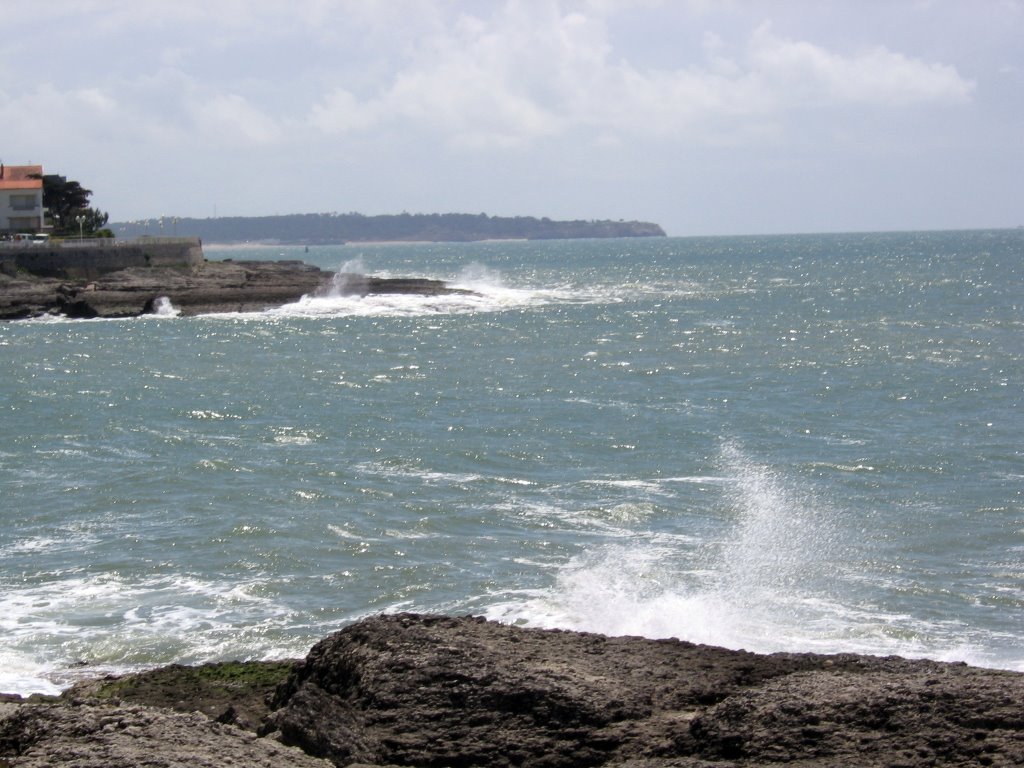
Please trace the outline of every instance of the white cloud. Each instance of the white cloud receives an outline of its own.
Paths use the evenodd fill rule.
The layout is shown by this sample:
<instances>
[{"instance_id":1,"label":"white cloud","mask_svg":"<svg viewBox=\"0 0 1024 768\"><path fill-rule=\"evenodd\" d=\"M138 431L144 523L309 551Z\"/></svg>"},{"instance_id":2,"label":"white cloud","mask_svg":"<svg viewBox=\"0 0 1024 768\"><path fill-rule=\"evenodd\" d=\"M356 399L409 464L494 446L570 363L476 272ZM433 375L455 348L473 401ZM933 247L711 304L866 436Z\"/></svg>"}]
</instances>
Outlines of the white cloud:
<instances>
[{"instance_id":1,"label":"white cloud","mask_svg":"<svg viewBox=\"0 0 1024 768\"><path fill-rule=\"evenodd\" d=\"M953 67L936 63L928 63L877 47L852 56L842 56L805 41L793 41L780 38L772 32L771 25L766 23L756 29L750 44L751 74L763 80L765 87L773 91L781 103L877 104L901 106L927 102L953 104L969 100L975 84L961 77Z\"/></svg>"},{"instance_id":2,"label":"white cloud","mask_svg":"<svg viewBox=\"0 0 1024 768\"><path fill-rule=\"evenodd\" d=\"M220 147L263 146L278 143L285 135L284 125L239 94L218 92L173 69L163 69L153 75L133 79L113 80L100 87L61 89L51 83L41 83L32 90L9 96L0 93L0 110L4 114L5 132L12 143L50 147L105 142L149 143L164 149L194 148L200 145Z\"/></svg>"},{"instance_id":3,"label":"white cloud","mask_svg":"<svg viewBox=\"0 0 1024 768\"><path fill-rule=\"evenodd\" d=\"M794 107L877 105L892 108L921 104L958 104L970 99L975 86L948 64L928 62L880 47L850 53L779 35L765 22L743 38L734 30L705 30L698 60L679 66L646 66L636 50L616 49L609 27L635 11L658 7L653 0L572 0L484 5L411 1L398 6L357 0L302 0L285 6L270 0L227 0L212 5L204 0L154 0L141 11L133 0L55 0L46 6L55 34L72 41L79 25L58 26L56 11L90 21L109 40L124 41L115 50L140 71L81 87L64 87L76 99L94 99L86 108L98 115L119 109L144 132L169 137L177 130L215 144L272 145L298 130L328 136L384 130L426 132L454 146L517 148L559 137L603 144L657 136L718 144L725 137L776 135L773 128ZM713 14L702 0L688 2L689 24L712 23ZM219 57L231 54L258 57L245 69L224 60L224 73L207 69ZM278 73L295 81L299 96L286 107L279 97ZM169 43L139 48L130 45L131 37L158 33ZM195 31L176 44L169 42L186 29ZM143 83L160 87L153 95L144 92Z\"/></svg>"},{"instance_id":4,"label":"white cloud","mask_svg":"<svg viewBox=\"0 0 1024 768\"><path fill-rule=\"evenodd\" d=\"M336 133L370 129L382 124L401 122L443 133L455 143L481 147L493 145L507 146L558 133L557 116L544 104L535 79L523 71L547 61L530 63L529 47L538 45L538 35L529 22L532 17L515 12L502 17L504 24L486 21L465 14L450 27L422 41L409 65L395 72L379 90L362 101L343 85L333 90L311 109L309 122L320 130Z\"/></svg>"},{"instance_id":5,"label":"white cloud","mask_svg":"<svg viewBox=\"0 0 1024 768\"><path fill-rule=\"evenodd\" d=\"M310 110L309 123L327 133L344 133L406 123L435 130L456 144L514 146L579 130L605 144L612 133L629 136L684 136L713 143L726 134L762 135L762 128L790 108L823 105L897 107L923 103L954 104L969 100L975 84L961 77L952 66L915 59L880 47L853 54L837 53L811 43L777 36L767 22L754 30L737 55L729 56L727 43L715 33L705 34L703 63L674 69L640 68L611 46L604 15L562 11L560 4L509 4L489 17L464 15L455 23L435 29L386 80L361 97L341 85L327 94Z\"/></svg>"},{"instance_id":6,"label":"white cloud","mask_svg":"<svg viewBox=\"0 0 1024 768\"><path fill-rule=\"evenodd\" d=\"M76 125L78 134L96 134L118 116L119 106L111 95L98 88L88 88L61 90L51 83L40 83L30 90L11 95L0 93L0 111L4 116L5 133L11 138L27 139L43 144L59 142L65 134L67 125Z\"/></svg>"},{"instance_id":7,"label":"white cloud","mask_svg":"<svg viewBox=\"0 0 1024 768\"><path fill-rule=\"evenodd\" d=\"M309 121L314 127L327 134L341 134L368 129L374 126L378 121L377 113L379 109L376 105L362 103L350 92L344 88L338 87L328 94L312 108Z\"/></svg>"},{"instance_id":8,"label":"white cloud","mask_svg":"<svg viewBox=\"0 0 1024 768\"><path fill-rule=\"evenodd\" d=\"M281 139L284 134L282 129L274 119L252 105L244 98L236 94L218 94L210 97L202 98L191 103L189 109L192 119L202 134L214 143L233 145L240 141L256 146L272 144Z\"/></svg>"}]
</instances>

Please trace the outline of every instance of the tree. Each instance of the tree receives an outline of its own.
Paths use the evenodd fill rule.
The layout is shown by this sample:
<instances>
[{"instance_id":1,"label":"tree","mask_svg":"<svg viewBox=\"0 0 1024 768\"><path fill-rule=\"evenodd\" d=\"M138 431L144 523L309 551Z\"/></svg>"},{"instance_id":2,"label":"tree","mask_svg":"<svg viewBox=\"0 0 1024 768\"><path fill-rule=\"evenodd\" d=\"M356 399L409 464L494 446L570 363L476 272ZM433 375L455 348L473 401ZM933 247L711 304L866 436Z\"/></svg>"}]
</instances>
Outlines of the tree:
<instances>
[{"instance_id":1,"label":"tree","mask_svg":"<svg viewBox=\"0 0 1024 768\"><path fill-rule=\"evenodd\" d=\"M95 236L108 236L104 228L109 218L108 214L89 206L89 201L92 191L83 187L76 181L69 181L64 176L49 174L42 176L43 186L43 204L50 212L53 222L53 235L76 235L80 233ZM78 217L82 217L82 222L77 221Z\"/></svg>"},{"instance_id":2,"label":"tree","mask_svg":"<svg viewBox=\"0 0 1024 768\"><path fill-rule=\"evenodd\" d=\"M84 219L82 231L96 237L114 237L113 232L105 227L109 219L109 214L91 207L83 209L83 211L75 216L81 215Z\"/></svg>"}]
</instances>

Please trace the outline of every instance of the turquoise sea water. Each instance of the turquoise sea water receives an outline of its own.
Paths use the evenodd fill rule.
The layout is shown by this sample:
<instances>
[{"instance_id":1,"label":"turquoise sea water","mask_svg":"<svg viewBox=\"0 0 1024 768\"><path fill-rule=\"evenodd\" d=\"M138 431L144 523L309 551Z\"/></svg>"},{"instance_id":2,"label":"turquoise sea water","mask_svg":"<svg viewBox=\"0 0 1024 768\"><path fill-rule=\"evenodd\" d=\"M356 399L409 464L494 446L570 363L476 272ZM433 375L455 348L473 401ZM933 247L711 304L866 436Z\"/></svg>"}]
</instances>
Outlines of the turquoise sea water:
<instances>
[{"instance_id":1,"label":"turquoise sea water","mask_svg":"<svg viewBox=\"0 0 1024 768\"><path fill-rule=\"evenodd\" d=\"M327 268L439 278L478 290L474 297L318 298L261 314L148 318L120 321L35 321L0 325L0 692L56 691L76 678L173 662L301 656L318 638L364 615L395 609L480 614L507 622L685 639L753 650L850 651L932 657L1024 671L1024 231L1001 231L311 248L207 249L208 258L300 258Z\"/></svg>"}]
</instances>

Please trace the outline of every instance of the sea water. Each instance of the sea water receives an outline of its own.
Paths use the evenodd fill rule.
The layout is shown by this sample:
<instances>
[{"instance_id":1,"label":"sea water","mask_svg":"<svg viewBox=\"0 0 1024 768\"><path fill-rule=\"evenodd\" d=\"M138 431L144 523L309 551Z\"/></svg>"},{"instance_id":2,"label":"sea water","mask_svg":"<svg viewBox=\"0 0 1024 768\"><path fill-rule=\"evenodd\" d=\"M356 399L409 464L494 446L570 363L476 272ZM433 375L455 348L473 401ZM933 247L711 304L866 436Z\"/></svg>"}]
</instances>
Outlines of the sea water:
<instances>
[{"instance_id":1,"label":"sea water","mask_svg":"<svg viewBox=\"0 0 1024 768\"><path fill-rule=\"evenodd\" d=\"M208 258L298 258L332 270L445 279L474 293L448 296L316 297L262 313L182 317L165 302L156 316L119 321L42 320L0 324L0 692L55 692L81 677L172 663L302 656L321 637L367 615L402 610L481 615L508 623L690 640L758 651L859 652L937 658L1024 671L1024 230L628 240L206 249Z\"/></svg>"}]
</instances>

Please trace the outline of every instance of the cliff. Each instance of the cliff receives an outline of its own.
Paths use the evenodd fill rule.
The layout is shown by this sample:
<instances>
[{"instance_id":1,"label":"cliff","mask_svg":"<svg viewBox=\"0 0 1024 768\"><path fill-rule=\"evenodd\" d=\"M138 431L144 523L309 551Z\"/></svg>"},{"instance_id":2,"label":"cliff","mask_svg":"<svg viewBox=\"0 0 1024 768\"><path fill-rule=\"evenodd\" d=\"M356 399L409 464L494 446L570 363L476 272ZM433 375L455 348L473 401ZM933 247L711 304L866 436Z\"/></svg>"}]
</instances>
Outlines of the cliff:
<instances>
[{"instance_id":1,"label":"cliff","mask_svg":"<svg viewBox=\"0 0 1024 768\"><path fill-rule=\"evenodd\" d=\"M771 765L844 766L1024 765L1024 675L943 663L850 655L781 654L761 655L681 642L517 628L474 619L404 615L370 618L323 639L301 662L174 667L80 684L58 699L10 700L0 706L0 765L29 766L64 764L110 768L141 764L156 766L265 765L546 766L630 766L634 768L740 768Z\"/></svg>"}]
</instances>

